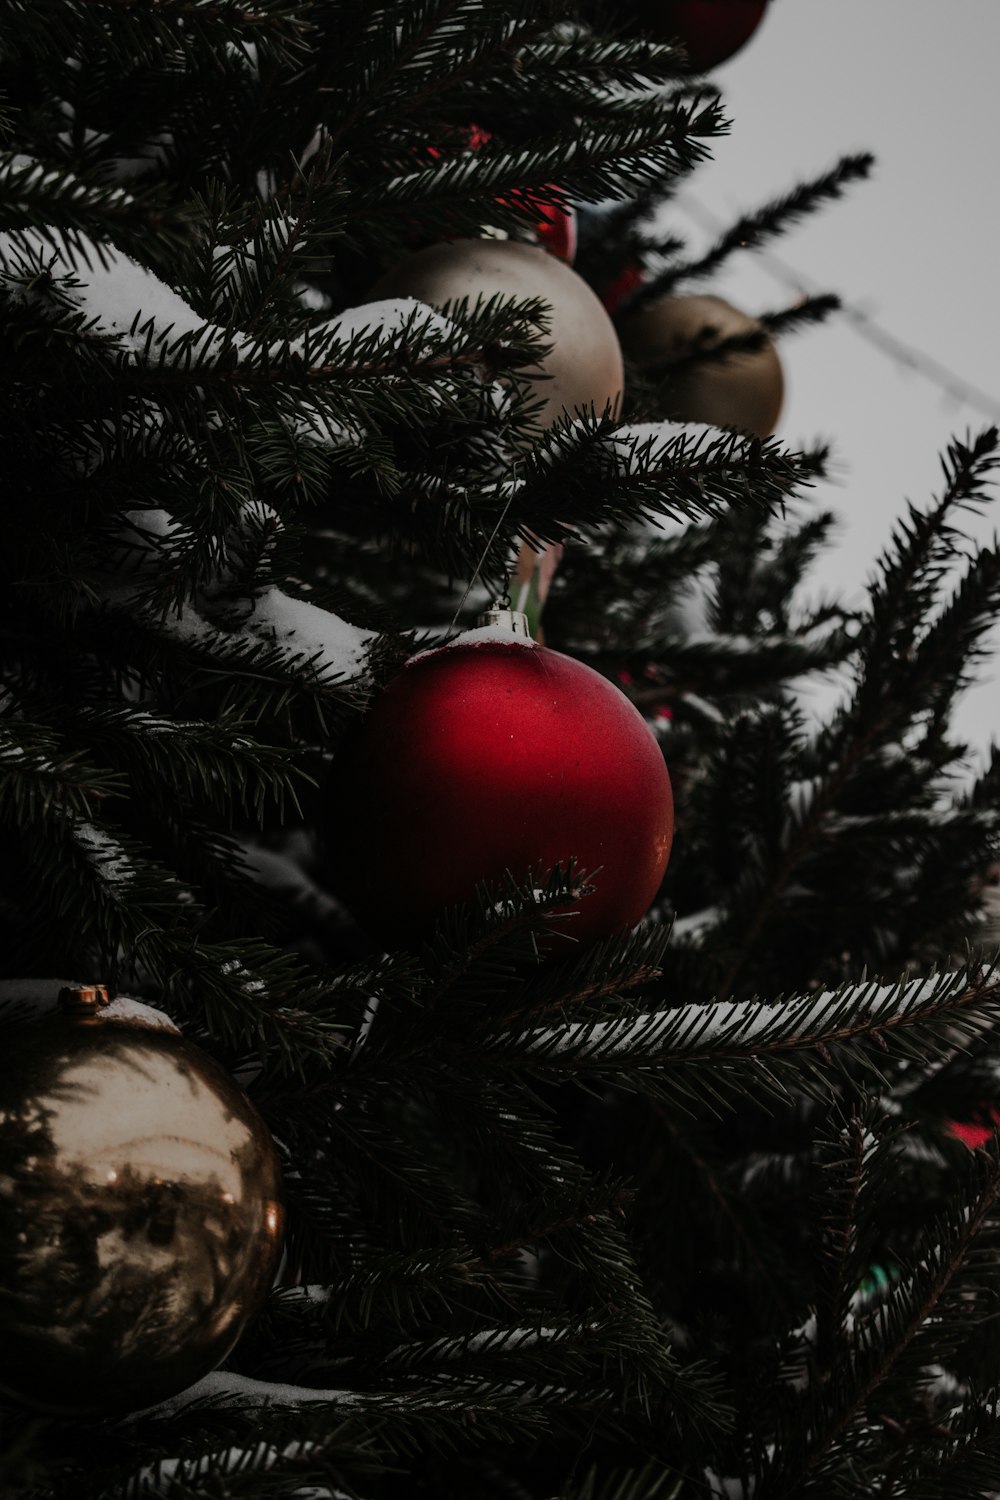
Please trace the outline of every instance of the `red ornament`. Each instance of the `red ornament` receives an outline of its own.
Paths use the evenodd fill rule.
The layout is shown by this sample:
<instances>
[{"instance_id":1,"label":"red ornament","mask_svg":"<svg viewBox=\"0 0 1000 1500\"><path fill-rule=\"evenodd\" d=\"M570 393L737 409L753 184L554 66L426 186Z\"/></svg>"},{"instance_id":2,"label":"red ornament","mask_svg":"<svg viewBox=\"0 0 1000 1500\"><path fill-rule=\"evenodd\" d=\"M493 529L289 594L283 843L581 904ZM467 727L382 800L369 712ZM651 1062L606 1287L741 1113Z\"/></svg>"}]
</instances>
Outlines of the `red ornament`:
<instances>
[{"instance_id":1,"label":"red ornament","mask_svg":"<svg viewBox=\"0 0 1000 1500\"><path fill-rule=\"evenodd\" d=\"M686 49L691 70L699 73L713 69L729 59L745 44L762 20L768 0L669 0L656 2L655 27L652 20L653 0L646 0L639 8L640 19L653 29L658 38L680 41Z\"/></svg>"},{"instance_id":2,"label":"red ornament","mask_svg":"<svg viewBox=\"0 0 1000 1500\"><path fill-rule=\"evenodd\" d=\"M555 864L574 859L596 888L557 929L587 942L627 930L642 918L657 892L668 861L673 829L673 803L669 777L657 742L642 716L612 683L577 660L491 627L412 659L390 684L338 762L331 844L339 885L371 934L391 946L413 941L449 905L472 901L477 883L511 873L520 880L534 870L543 879Z\"/></svg>"},{"instance_id":3,"label":"red ornament","mask_svg":"<svg viewBox=\"0 0 1000 1500\"><path fill-rule=\"evenodd\" d=\"M533 226L540 245L558 258L571 265L575 259L577 244L577 222L575 209L570 205L563 205L557 202L540 201L533 195L531 208L539 216ZM476 153L489 143L492 137L492 131L473 123L460 132L463 149ZM423 149L431 159L439 159L443 153L438 147L428 146ZM526 195L516 190L510 195L513 202ZM501 198L496 201L505 206L509 201Z\"/></svg>"},{"instance_id":4,"label":"red ornament","mask_svg":"<svg viewBox=\"0 0 1000 1500\"><path fill-rule=\"evenodd\" d=\"M645 283L644 269L637 262L630 262L625 264L612 281L605 285L600 294L601 300L609 314L614 315L629 296Z\"/></svg>"},{"instance_id":5,"label":"red ornament","mask_svg":"<svg viewBox=\"0 0 1000 1500\"><path fill-rule=\"evenodd\" d=\"M995 1126L1000 1123L1000 1111L993 1106L989 1110L990 1124L973 1121L948 1121L948 1129L951 1134L962 1141L969 1149L976 1149L992 1139Z\"/></svg>"},{"instance_id":6,"label":"red ornament","mask_svg":"<svg viewBox=\"0 0 1000 1500\"><path fill-rule=\"evenodd\" d=\"M575 259L577 244L577 227L576 214L572 205L563 206L554 202L537 205L541 216L535 227L540 244L553 255L571 265Z\"/></svg>"}]
</instances>

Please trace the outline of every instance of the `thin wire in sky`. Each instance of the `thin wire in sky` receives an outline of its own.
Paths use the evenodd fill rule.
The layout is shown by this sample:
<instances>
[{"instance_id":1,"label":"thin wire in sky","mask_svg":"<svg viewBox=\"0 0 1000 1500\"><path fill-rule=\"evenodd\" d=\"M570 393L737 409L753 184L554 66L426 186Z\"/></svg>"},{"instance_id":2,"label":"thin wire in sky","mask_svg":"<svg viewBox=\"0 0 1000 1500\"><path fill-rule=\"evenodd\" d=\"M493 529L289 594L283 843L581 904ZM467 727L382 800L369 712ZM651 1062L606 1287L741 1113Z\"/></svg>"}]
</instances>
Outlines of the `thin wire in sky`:
<instances>
[{"instance_id":1,"label":"thin wire in sky","mask_svg":"<svg viewBox=\"0 0 1000 1500\"><path fill-rule=\"evenodd\" d=\"M840 309L849 327L861 338L900 367L916 372L936 385L952 400L975 409L993 421L1000 423L1000 401L953 370L938 359L886 330L858 305L842 301ZM790 289L815 295L821 291L819 285L773 251L754 247L753 253L771 278ZM676 204L693 219L714 234L720 233L725 227L720 219L689 193L681 192L674 195Z\"/></svg>"}]
</instances>

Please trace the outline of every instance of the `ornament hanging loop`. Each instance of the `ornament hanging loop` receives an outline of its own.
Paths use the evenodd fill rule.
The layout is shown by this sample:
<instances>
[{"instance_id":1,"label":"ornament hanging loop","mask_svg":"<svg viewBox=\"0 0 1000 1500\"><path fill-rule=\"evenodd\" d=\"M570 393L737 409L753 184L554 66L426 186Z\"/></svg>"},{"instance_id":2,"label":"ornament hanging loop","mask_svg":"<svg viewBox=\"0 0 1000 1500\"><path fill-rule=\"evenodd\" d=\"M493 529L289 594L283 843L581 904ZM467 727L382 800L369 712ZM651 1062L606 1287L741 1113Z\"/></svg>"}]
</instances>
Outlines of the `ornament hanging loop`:
<instances>
[{"instance_id":1,"label":"ornament hanging loop","mask_svg":"<svg viewBox=\"0 0 1000 1500\"><path fill-rule=\"evenodd\" d=\"M101 984L67 986L61 990L58 997L58 1008L61 1015L79 1018L94 1016L102 1009L111 1003L107 987Z\"/></svg>"},{"instance_id":2,"label":"ornament hanging loop","mask_svg":"<svg viewBox=\"0 0 1000 1500\"><path fill-rule=\"evenodd\" d=\"M528 618L524 612L512 609L509 596L505 595L478 616L477 626L497 627L515 637L532 639Z\"/></svg>"}]
</instances>

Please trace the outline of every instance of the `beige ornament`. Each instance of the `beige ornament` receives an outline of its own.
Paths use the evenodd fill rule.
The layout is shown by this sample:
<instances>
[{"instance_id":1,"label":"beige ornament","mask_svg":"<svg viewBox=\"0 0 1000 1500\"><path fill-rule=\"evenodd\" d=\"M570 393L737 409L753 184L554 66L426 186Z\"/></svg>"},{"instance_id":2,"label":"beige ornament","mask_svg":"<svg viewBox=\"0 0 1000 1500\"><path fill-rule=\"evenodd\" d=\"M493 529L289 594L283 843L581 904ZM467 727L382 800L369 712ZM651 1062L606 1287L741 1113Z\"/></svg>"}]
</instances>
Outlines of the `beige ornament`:
<instances>
[{"instance_id":1,"label":"beige ornament","mask_svg":"<svg viewBox=\"0 0 1000 1500\"><path fill-rule=\"evenodd\" d=\"M541 249L518 242L486 239L454 241L431 246L412 254L382 276L369 292L369 300L408 296L437 307L466 297L471 303L499 295L523 299L538 298L550 305L548 337L552 346L539 365L545 377L534 382L535 394L546 401L536 420L543 429L581 408L602 414L608 405L616 413L623 389L623 363L618 339L607 312L585 281L567 265Z\"/></svg>"},{"instance_id":2,"label":"beige ornament","mask_svg":"<svg viewBox=\"0 0 1000 1500\"><path fill-rule=\"evenodd\" d=\"M684 365L668 388L671 402L669 415L681 420L734 428L761 437L770 436L778 421L784 393L783 371L773 344L768 338L760 350L728 354L725 358ZM640 308L623 322L621 333L623 351L642 369L683 360L698 348L710 349L732 337L762 330L761 323L715 295L662 298Z\"/></svg>"}]
</instances>

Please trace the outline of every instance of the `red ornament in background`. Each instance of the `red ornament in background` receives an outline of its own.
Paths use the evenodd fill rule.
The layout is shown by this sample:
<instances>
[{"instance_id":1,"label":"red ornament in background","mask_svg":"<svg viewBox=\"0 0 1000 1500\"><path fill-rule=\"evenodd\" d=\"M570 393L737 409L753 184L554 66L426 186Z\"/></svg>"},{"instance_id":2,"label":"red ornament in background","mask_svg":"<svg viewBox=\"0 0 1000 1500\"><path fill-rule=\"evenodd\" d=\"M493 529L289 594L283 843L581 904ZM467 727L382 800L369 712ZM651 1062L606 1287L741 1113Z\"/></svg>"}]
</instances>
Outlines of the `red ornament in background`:
<instances>
[{"instance_id":1,"label":"red ornament in background","mask_svg":"<svg viewBox=\"0 0 1000 1500\"><path fill-rule=\"evenodd\" d=\"M577 244L577 222L574 207L556 202L538 202L537 194L532 207L539 216L533 227L541 246L558 258L571 265L575 259ZM464 147L476 153L492 139L492 131L473 123L465 131ZM433 145L425 148L427 156L438 160L443 152ZM512 200L516 203L521 194L515 190L510 199L499 198L497 202L506 205Z\"/></svg>"},{"instance_id":2,"label":"red ornament in background","mask_svg":"<svg viewBox=\"0 0 1000 1500\"><path fill-rule=\"evenodd\" d=\"M667 6L666 26L674 29L678 38L683 41L693 70L699 72L707 71L718 66L729 59L747 42L762 20L766 7L766 0L670 0Z\"/></svg>"},{"instance_id":3,"label":"red ornament in background","mask_svg":"<svg viewBox=\"0 0 1000 1500\"><path fill-rule=\"evenodd\" d=\"M667 865L674 828L671 785L659 746L643 718L614 685L589 667L509 632L516 626L526 633L523 617L497 610L489 629L470 632L453 644L415 657L392 681L336 764L330 847L337 883L372 936L392 947L417 939L447 906L473 900L477 883L511 873L520 880L533 870L543 879L555 864L574 859L596 888L556 929L587 942L622 932L641 920L655 896Z\"/></svg>"},{"instance_id":4,"label":"red ornament in background","mask_svg":"<svg viewBox=\"0 0 1000 1500\"><path fill-rule=\"evenodd\" d=\"M969 1149L975 1149L992 1139L995 1125L1000 1123L1000 1110L992 1107L989 1111L991 1123L987 1124L971 1121L948 1121L947 1127L951 1134L962 1141Z\"/></svg>"},{"instance_id":5,"label":"red ornament in background","mask_svg":"<svg viewBox=\"0 0 1000 1500\"><path fill-rule=\"evenodd\" d=\"M764 16L767 0L642 0L634 8L636 23L658 40L682 42L687 52L691 70L698 73L711 70L731 58L751 37Z\"/></svg>"},{"instance_id":6,"label":"red ornament in background","mask_svg":"<svg viewBox=\"0 0 1000 1500\"><path fill-rule=\"evenodd\" d=\"M540 244L553 255L571 265L575 259L577 244L577 225L575 211L571 205L562 206L556 202L539 205L541 216L535 227Z\"/></svg>"},{"instance_id":7,"label":"red ornament in background","mask_svg":"<svg viewBox=\"0 0 1000 1500\"><path fill-rule=\"evenodd\" d=\"M604 287L600 294L601 300L609 314L613 315L631 294L645 283L645 274L643 268L637 263L632 262L625 265L614 279Z\"/></svg>"}]
</instances>

